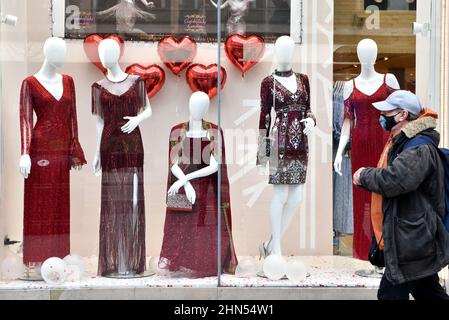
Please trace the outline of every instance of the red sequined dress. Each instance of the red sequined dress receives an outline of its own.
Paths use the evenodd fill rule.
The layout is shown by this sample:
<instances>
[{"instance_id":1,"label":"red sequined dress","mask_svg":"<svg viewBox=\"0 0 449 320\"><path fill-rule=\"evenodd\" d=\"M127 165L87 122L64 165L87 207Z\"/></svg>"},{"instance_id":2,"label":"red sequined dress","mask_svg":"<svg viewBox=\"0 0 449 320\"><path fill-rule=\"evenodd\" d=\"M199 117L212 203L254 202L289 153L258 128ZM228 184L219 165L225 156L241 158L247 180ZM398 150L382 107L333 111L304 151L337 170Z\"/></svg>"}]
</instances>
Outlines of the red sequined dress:
<instances>
[{"instance_id":1,"label":"red sequined dress","mask_svg":"<svg viewBox=\"0 0 449 320\"><path fill-rule=\"evenodd\" d=\"M178 212L168 209L166 211L163 242L160 257L159 266L174 272L180 272L185 276L193 278L216 276L218 272L217 268L218 264L218 202L219 182L217 173L190 181L196 193L196 201L191 212ZM218 129L216 125L203 120L203 128L208 131L208 137L202 138L191 138L187 137L189 123L184 123L173 127L170 136L169 159L169 169L178 160L178 165L186 175L209 166L211 153L218 162ZM221 213L221 268L223 272L234 273L237 264L232 235L232 224L229 185L225 154L224 140L222 137L222 164L218 166L221 171L221 203L220 207ZM170 171L168 175L167 191L178 180ZM179 193L184 193L184 188L180 188Z\"/></svg>"},{"instance_id":2,"label":"red sequined dress","mask_svg":"<svg viewBox=\"0 0 449 320\"><path fill-rule=\"evenodd\" d=\"M371 95L366 95L357 88L354 78L354 87L352 95L344 102L345 108L345 119L351 120L352 126L351 138L352 136L351 151L352 174L362 167L377 167L379 159L389 135L380 125L379 121L380 113L372 104L384 100L395 91L386 84L386 74L383 83L376 92ZM370 214L371 212L371 194L360 187L353 185L353 208L354 222L353 257L363 260L367 260L373 233Z\"/></svg>"},{"instance_id":3,"label":"red sequined dress","mask_svg":"<svg viewBox=\"0 0 449 320\"><path fill-rule=\"evenodd\" d=\"M98 274L102 276L117 273L131 273L140 274L145 271L145 216L144 193L144 175L143 171L144 153L142 140L140 131L138 127L130 134L122 132L121 127L128 122L124 117L137 116L146 104L146 95L144 81L139 76L129 75L123 82L113 82L106 78L92 85L92 113L102 118L104 123L100 146L100 154L102 174L99 257ZM137 190L134 196L135 186Z\"/></svg>"},{"instance_id":4,"label":"red sequined dress","mask_svg":"<svg viewBox=\"0 0 449 320\"><path fill-rule=\"evenodd\" d=\"M25 265L39 264L51 257L58 257L63 258L70 253L70 168L86 164L84 154L78 140L75 87L73 80L70 76L62 75L63 93L62 97L58 100L32 75L23 81L21 89L20 106L21 154L31 156L31 171L25 182L24 198L23 261ZM33 112L38 117L34 126Z\"/></svg>"}]
</instances>

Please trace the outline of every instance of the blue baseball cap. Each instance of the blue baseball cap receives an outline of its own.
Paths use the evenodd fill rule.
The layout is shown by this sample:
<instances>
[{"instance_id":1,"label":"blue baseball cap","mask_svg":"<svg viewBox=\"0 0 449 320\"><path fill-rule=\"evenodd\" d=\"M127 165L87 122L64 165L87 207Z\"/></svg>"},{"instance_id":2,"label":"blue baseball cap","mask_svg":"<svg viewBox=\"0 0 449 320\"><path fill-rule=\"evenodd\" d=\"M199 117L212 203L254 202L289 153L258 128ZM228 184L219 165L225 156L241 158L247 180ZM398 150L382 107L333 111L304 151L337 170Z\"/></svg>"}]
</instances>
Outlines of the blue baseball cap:
<instances>
[{"instance_id":1,"label":"blue baseball cap","mask_svg":"<svg viewBox=\"0 0 449 320\"><path fill-rule=\"evenodd\" d=\"M397 109L401 109L407 111L415 116L420 114L423 110L423 109L418 97L410 91L402 90L398 90L393 93L384 101L373 103L373 106L378 110L382 112L391 111Z\"/></svg>"}]
</instances>

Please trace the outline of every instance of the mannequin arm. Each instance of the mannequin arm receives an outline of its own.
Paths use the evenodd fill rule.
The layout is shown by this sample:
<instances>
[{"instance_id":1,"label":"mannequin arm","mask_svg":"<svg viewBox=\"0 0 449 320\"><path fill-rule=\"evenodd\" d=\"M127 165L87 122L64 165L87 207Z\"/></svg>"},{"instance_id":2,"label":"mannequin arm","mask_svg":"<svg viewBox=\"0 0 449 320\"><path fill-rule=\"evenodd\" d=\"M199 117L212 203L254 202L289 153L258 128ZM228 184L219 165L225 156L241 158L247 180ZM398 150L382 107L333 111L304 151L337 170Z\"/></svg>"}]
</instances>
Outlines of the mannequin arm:
<instances>
[{"instance_id":1,"label":"mannequin arm","mask_svg":"<svg viewBox=\"0 0 449 320\"><path fill-rule=\"evenodd\" d=\"M334 165L334 169L337 174L342 175L341 168L342 161L343 157L343 153L350 139L350 133L351 121L348 119L346 119L343 124L341 132L341 135Z\"/></svg>"},{"instance_id":2,"label":"mannequin arm","mask_svg":"<svg viewBox=\"0 0 449 320\"><path fill-rule=\"evenodd\" d=\"M148 7L153 6L154 6L154 5L153 1L143 0L141 0L142 4L143 4Z\"/></svg>"},{"instance_id":3,"label":"mannequin arm","mask_svg":"<svg viewBox=\"0 0 449 320\"><path fill-rule=\"evenodd\" d=\"M184 178L179 180L173 184L169 190L169 195L176 194L179 190L179 189L185 185L191 180L197 179L203 177L209 176L217 172L218 170L218 164L215 158L211 154L210 161L210 165L204 168L186 175L185 176ZM172 167L172 171L173 173L173 169Z\"/></svg>"},{"instance_id":4,"label":"mannequin arm","mask_svg":"<svg viewBox=\"0 0 449 320\"><path fill-rule=\"evenodd\" d=\"M123 118L129 121L121 128L121 129L123 133L131 134L140 124L143 121L151 117L152 115L152 109L147 95L146 100L146 106L144 107L144 111L142 111L139 115L132 117L125 117Z\"/></svg>"},{"instance_id":5,"label":"mannequin arm","mask_svg":"<svg viewBox=\"0 0 449 320\"><path fill-rule=\"evenodd\" d=\"M116 5L108 9L101 11L97 12L98 15L106 15L112 13L114 13L116 10L118 5Z\"/></svg>"},{"instance_id":6,"label":"mannequin arm","mask_svg":"<svg viewBox=\"0 0 449 320\"><path fill-rule=\"evenodd\" d=\"M400 85L397 79L394 74L387 74L386 80L387 84L390 88L398 90L399 88L400 90Z\"/></svg>"},{"instance_id":7,"label":"mannequin arm","mask_svg":"<svg viewBox=\"0 0 449 320\"><path fill-rule=\"evenodd\" d=\"M193 187L189 181L187 181L184 185L184 189L187 197L192 204L194 204L196 200L196 193ZM183 181L187 180L185 175L181 169L178 165L178 161L176 161L176 163L172 166L171 171L174 176L180 180L177 181ZM169 195L177 193L170 189L169 191Z\"/></svg>"},{"instance_id":8,"label":"mannequin arm","mask_svg":"<svg viewBox=\"0 0 449 320\"><path fill-rule=\"evenodd\" d=\"M31 171L31 160L29 155L31 146L32 133L33 127L33 109L31 96L29 91L30 89L27 81L25 79L22 84L20 98L20 118L21 140L21 156L19 162L19 166L20 172L25 179L27 179Z\"/></svg>"},{"instance_id":9,"label":"mannequin arm","mask_svg":"<svg viewBox=\"0 0 449 320\"><path fill-rule=\"evenodd\" d=\"M221 5L220 9L224 9L225 8L229 5L227 0ZM217 8L218 7L216 3L212 0L209 1Z\"/></svg>"},{"instance_id":10,"label":"mannequin arm","mask_svg":"<svg viewBox=\"0 0 449 320\"><path fill-rule=\"evenodd\" d=\"M93 162L93 171L96 176L99 176L101 172L101 162L100 151L101 139L104 126L104 122L102 118L100 116L96 116L97 120L96 131L97 136L96 137L96 149L95 156Z\"/></svg>"}]
</instances>

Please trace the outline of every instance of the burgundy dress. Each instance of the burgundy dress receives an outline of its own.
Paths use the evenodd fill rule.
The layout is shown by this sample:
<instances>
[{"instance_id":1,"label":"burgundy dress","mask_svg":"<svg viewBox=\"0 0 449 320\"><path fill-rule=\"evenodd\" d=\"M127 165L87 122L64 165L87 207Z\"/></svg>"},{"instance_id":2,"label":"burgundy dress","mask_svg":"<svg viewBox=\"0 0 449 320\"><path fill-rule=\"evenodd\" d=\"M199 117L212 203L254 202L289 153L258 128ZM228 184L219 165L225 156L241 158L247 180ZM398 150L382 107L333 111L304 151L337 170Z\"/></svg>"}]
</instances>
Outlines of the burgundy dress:
<instances>
[{"instance_id":1,"label":"burgundy dress","mask_svg":"<svg viewBox=\"0 0 449 320\"><path fill-rule=\"evenodd\" d=\"M58 257L63 258L70 253L70 169L75 166L86 164L83 151L78 141L75 89L73 79L69 76L63 75L63 96L58 100L33 76L26 78L22 83L20 103L21 155L30 155L31 161L31 172L25 181L24 200L23 257L24 265L39 264L51 257ZM33 128L33 110L38 118Z\"/></svg>"},{"instance_id":2,"label":"burgundy dress","mask_svg":"<svg viewBox=\"0 0 449 320\"><path fill-rule=\"evenodd\" d=\"M377 167L379 159L389 135L379 124L380 111L374 108L373 103L385 100L395 90L386 85L386 75L384 76L384 82L378 90L372 95L367 95L357 89L354 78L354 89L352 94L345 102L345 119L351 120L352 124L352 130L351 134L352 138L351 151L352 174L362 167ZM371 194L360 187L353 185L353 208L354 222L353 257L363 260L367 260L370 246L373 234L370 215L371 211Z\"/></svg>"},{"instance_id":3,"label":"burgundy dress","mask_svg":"<svg viewBox=\"0 0 449 320\"><path fill-rule=\"evenodd\" d=\"M217 276L218 256L217 252L218 244L218 172L209 176L190 181L196 193L196 201L191 212L178 212L167 209L165 222L163 242L160 257L159 267L175 272L179 271L185 276L195 278L213 276ZM190 138L186 136L189 123L181 124L173 127L170 136L169 167L170 169L178 158L179 166L185 175L199 170L209 165L211 153L218 162L217 142L218 138L218 129L216 125L203 121L203 128L209 132L209 138ZM225 155L224 141L222 138L222 164L218 166L222 176L221 187L221 265L223 272L234 273L237 263L232 236L231 211L228 176ZM169 171L167 187L167 192L178 179ZM178 193L185 193L182 187Z\"/></svg>"},{"instance_id":4,"label":"burgundy dress","mask_svg":"<svg viewBox=\"0 0 449 320\"><path fill-rule=\"evenodd\" d=\"M99 256L98 274L103 276L114 273L133 273L140 274L145 271L145 217L144 194L144 179L143 168L144 154L141 134L139 128L128 134L122 132L120 128L128 122L124 117L131 116L137 116L146 104L146 95L144 81L137 76L129 75L123 82L112 82L106 78L92 85L92 112L103 119L104 125L100 146L100 152L102 172L101 205ZM134 207L134 179L137 179L137 205Z\"/></svg>"},{"instance_id":5,"label":"burgundy dress","mask_svg":"<svg viewBox=\"0 0 449 320\"><path fill-rule=\"evenodd\" d=\"M300 121L310 117L317 123L310 107L310 91L308 78L305 74L294 73L297 81L297 90L294 94L287 89L271 75L263 80L261 87L261 109L259 127L259 147L257 160L257 164L265 166L269 161L270 169L269 183L277 185L292 185L305 183L308 163L308 137L303 133L304 125ZM281 72L276 71L275 74L284 77L288 77L292 75L293 71ZM276 111L276 118L272 130L270 131L272 120L271 113L272 107Z\"/></svg>"}]
</instances>

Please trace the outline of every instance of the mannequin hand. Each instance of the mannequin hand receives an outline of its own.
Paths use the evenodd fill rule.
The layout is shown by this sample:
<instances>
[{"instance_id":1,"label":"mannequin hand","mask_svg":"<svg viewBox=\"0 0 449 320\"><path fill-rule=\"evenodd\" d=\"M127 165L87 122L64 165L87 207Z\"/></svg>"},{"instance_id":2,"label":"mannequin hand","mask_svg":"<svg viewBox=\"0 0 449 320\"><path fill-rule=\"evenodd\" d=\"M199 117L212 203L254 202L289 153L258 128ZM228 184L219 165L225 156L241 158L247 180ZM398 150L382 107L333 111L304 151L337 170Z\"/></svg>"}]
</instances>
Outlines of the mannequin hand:
<instances>
[{"instance_id":1,"label":"mannequin hand","mask_svg":"<svg viewBox=\"0 0 449 320\"><path fill-rule=\"evenodd\" d=\"M188 181L187 179L180 179L172 185L168 192L168 195L173 195L178 193L180 188L184 186Z\"/></svg>"},{"instance_id":2,"label":"mannequin hand","mask_svg":"<svg viewBox=\"0 0 449 320\"><path fill-rule=\"evenodd\" d=\"M342 160L342 155L338 153L337 152L336 158L334 162L334 169L337 174L341 176L342 176L341 168Z\"/></svg>"},{"instance_id":3,"label":"mannequin hand","mask_svg":"<svg viewBox=\"0 0 449 320\"><path fill-rule=\"evenodd\" d=\"M101 166L101 162L100 153L97 153L94 158L93 163L93 172L95 176L100 176L101 174L101 170L102 170Z\"/></svg>"},{"instance_id":4,"label":"mannequin hand","mask_svg":"<svg viewBox=\"0 0 449 320\"><path fill-rule=\"evenodd\" d=\"M24 176L25 179L27 179L31 171L31 160L29 155L23 155L20 157L19 166L21 175Z\"/></svg>"},{"instance_id":5,"label":"mannequin hand","mask_svg":"<svg viewBox=\"0 0 449 320\"><path fill-rule=\"evenodd\" d=\"M184 187L185 192L188 199L192 204L193 205L195 204L196 200L196 193L193 187L190 182L187 182Z\"/></svg>"},{"instance_id":6,"label":"mannequin hand","mask_svg":"<svg viewBox=\"0 0 449 320\"><path fill-rule=\"evenodd\" d=\"M361 174L366 168L363 167L359 169L354 173L353 178L353 183L356 185L360 186L361 184L360 180Z\"/></svg>"},{"instance_id":7,"label":"mannequin hand","mask_svg":"<svg viewBox=\"0 0 449 320\"><path fill-rule=\"evenodd\" d=\"M308 118L300 121L302 124L303 122L305 126L304 133L304 134L309 135L312 133L315 127L315 122L312 118Z\"/></svg>"},{"instance_id":8,"label":"mannequin hand","mask_svg":"<svg viewBox=\"0 0 449 320\"><path fill-rule=\"evenodd\" d=\"M142 120L140 116L137 116L133 117L124 117L123 119L129 120L128 121L125 125L121 127L122 132L128 134L132 133L139 125L140 124Z\"/></svg>"}]
</instances>

